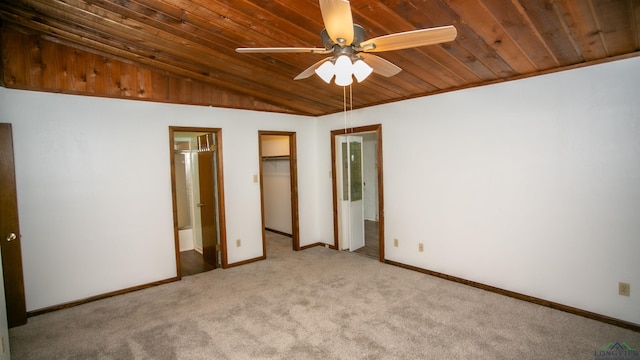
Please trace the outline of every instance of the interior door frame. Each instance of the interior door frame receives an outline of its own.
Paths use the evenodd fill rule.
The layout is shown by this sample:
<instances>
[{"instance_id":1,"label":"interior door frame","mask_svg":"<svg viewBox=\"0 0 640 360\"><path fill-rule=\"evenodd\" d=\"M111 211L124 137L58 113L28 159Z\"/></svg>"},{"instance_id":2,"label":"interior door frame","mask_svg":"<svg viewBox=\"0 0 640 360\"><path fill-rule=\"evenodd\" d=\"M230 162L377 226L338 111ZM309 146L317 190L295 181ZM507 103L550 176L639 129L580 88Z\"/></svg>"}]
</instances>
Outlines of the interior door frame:
<instances>
[{"instance_id":1,"label":"interior door frame","mask_svg":"<svg viewBox=\"0 0 640 360\"><path fill-rule=\"evenodd\" d=\"M218 207L217 205L219 233L220 237L221 267L224 269L228 267L227 253L224 190L223 161L222 146L222 129L218 128L190 127L169 126L169 142L171 173L171 185L173 212L173 221L176 263L177 269L177 278L182 279L181 269L180 252L178 225L178 209L176 192L175 169L175 160L174 149L175 133L186 132L190 132L213 133L216 141L216 172Z\"/></svg>"},{"instance_id":2,"label":"interior door frame","mask_svg":"<svg viewBox=\"0 0 640 360\"><path fill-rule=\"evenodd\" d=\"M334 248L339 250L339 231L338 206L338 192L337 183L336 164L338 160L336 152L336 137L344 135L357 135L363 133L368 133L375 132L376 137L377 173L378 190L377 188L378 202L378 221L379 243L379 262L385 262L384 245L384 208L383 175L382 136L382 124L376 124L352 128L346 128L331 131L331 154L332 176L333 217L334 239Z\"/></svg>"},{"instance_id":3,"label":"interior door frame","mask_svg":"<svg viewBox=\"0 0 640 360\"><path fill-rule=\"evenodd\" d=\"M288 136L289 140L289 153L291 201L292 247L294 251L300 251L299 226L298 191L297 166L297 157L296 132L274 131L265 131L261 130L258 132L259 162L259 175L261 207L262 234L263 250L263 258L266 258L266 239L265 226L264 203L263 172L262 149L262 135Z\"/></svg>"}]
</instances>

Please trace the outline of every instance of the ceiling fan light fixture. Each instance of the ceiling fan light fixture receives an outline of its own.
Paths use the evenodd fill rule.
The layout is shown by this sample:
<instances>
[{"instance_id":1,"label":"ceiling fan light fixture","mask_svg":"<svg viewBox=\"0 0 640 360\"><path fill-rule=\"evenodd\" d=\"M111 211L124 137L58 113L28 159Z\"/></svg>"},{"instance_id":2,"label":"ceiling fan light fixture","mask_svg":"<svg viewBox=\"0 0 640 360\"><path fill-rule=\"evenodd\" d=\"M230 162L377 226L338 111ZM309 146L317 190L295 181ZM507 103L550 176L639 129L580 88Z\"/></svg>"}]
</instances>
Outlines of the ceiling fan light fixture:
<instances>
[{"instance_id":1,"label":"ceiling fan light fixture","mask_svg":"<svg viewBox=\"0 0 640 360\"><path fill-rule=\"evenodd\" d=\"M373 68L372 68L362 60L360 59L354 63L352 68L353 72L353 74L356 78L358 82L362 82L363 81L373 72Z\"/></svg>"},{"instance_id":2,"label":"ceiling fan light fixture","mask_svg":"<svg viewBox=\"0 0 640 360\"><path fill-rule=\"evenodd\" d=\"M345 55L340 55L336 60L334 65L335 77L335 81L336 85L343 86L347 86L352 84L353 80L352 76L353 72L353 65L351 59Z\"/></svg>"},{"instance_id":3,"label":"ceiling fan light fixture","mask_svg":"<svg viewBox=\"0 0 640 360\"><path fill-rule=\"evenodd\" d=\"M328 84L330 83L335 73L334 66L334 64L330 61L325 61L321 66L316 69L315 68L315 73L324 81Z\"/></svg>"}]
</instances>

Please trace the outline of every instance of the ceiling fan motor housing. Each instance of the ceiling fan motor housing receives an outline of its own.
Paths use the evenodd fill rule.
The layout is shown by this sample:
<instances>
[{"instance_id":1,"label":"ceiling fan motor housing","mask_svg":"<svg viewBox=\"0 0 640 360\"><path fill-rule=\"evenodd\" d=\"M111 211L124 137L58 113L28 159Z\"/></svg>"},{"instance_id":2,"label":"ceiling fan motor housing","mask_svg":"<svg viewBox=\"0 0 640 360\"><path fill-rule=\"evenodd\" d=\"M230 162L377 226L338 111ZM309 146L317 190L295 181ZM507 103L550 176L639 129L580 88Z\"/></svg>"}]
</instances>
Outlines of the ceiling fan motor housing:
<instances>
[{"instance_id":1,"label":"ceiling fan motor housing","mask_svg":"<svg viewBox=\"0 0 640 360\"><path fill-rule=\"evenodd\" d=\"M364 28L357 24L353 24L354 36L352 44L348 44L341 46L340 44L336 44L329 36L326 28L322 30L320 34L321 36L322 42L326 49L331 49L336 46L343 47L348 47L359 48L361 42L365 40L366 33Z\"/></svg>"}]
</instances>

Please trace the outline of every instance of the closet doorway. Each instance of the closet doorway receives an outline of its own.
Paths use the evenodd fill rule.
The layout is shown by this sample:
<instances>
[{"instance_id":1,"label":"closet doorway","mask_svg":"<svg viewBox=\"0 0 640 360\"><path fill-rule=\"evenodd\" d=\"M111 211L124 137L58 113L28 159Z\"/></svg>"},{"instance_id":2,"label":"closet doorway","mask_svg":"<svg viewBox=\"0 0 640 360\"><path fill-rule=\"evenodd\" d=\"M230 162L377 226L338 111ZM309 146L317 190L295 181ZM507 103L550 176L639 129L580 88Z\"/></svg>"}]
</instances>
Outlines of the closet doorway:
<instances>
[{"instance_id":1,"label":"closet doorway","mask_svg":"<svg viewBox=\"0 0 640 360\"><path fill-rule=\"evenodd\" d=\"M384 263L384 223L382 147L382 133L381 124L361 127L336 130L331 132L333 198L334 234L334 247L340 250L347 250L368 256L377 258Z\"/></svg>"},{"instance_id":2,"label":"closet doorway","mask_svg":"<svg viewBox=\"0 0 640 360\"><path fill-rule=\"evenodd\" d=\"M266 256L266 230L291 237L292 241L292 249L296 251L300 250L299 233L297 174L296 134L293 132L267 131L259 131L260 184L263 246L263 256Z\"/></svg>"},{"instance_id":3,"label":"closet doorway","mask_svg":"<svg viewBox=\"0 0 640 360\"><path fill-rule=\"evenodd\" d=\"M221 130L213 128L190 128L170 127L172 193L177 272L179 278L227 266L225 233L222 166Z\"/></svg>"}]
</instances>

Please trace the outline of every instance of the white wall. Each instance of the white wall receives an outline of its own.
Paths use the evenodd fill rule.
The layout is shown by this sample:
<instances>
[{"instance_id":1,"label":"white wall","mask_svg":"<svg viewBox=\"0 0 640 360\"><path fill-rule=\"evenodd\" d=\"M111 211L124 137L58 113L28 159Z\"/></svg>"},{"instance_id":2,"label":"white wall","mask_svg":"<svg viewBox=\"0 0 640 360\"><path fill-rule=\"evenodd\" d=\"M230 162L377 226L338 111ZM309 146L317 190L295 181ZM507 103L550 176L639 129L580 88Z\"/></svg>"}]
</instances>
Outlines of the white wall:
<instances>
[{"instance_id":1,"label":"white wall","mask_svg":"<svg viewBox=\"0 0 640 360\"><path fill-rule=\"evenodd\" d=\"M385 254L387 259L471 280L640 324L640 196L640 57L490 86L476 88L353 111L347 126L382 123L385 214ZM321 174L330 170L330 130L344 127L343 115L338 114L320 119L318 129L318 162ZM319 186L320 237L329 237L332 231L330 178ZM618 296L618 281L631 282L631 297ZM425 252L418 252L418 242L424 242ZM394 237L399 239L399 248L392 247Z\"/></svg>"},{"instance_id":2,"label":"white wall","mask_svg":"<svg viewBox=\"0 0 640 360\"><path fill-rule=\"evenodd\" d=\"M637 258L640 253L640 108L640 57L581 69L358 110L349 115L348 126L382 123L383 141L386 255L388 259L487 284L640 324L640 266ZM174 242L172 230L168 125L222 127L223 138L225 194L229 263L261 256L259 186L251 180L259 172L258 130L296 131L297 136L301 245L332 241L330 130L344 127L341 113L314 119L286 115L30 92L0 88L0 121L13 123L13 127L27 307L29 311L175 276ZM617 295L617 281L631 282L631 298ZM400 240L399 248L391 247L393 237ZM419 241L426 245L423 254L417 251ZM237 238L243 239L241 248L234 247Z\"/></svg>"},{"instance_id":3,"label":"white wall","mask_svg":"<svg viewBox=\"0 0 640 360\"><path fill-rule=\"evenodd\" d=\"M316 207L307 205L316 203L316 169L313 165L316 155L315 124L306 118L278 114L87 97L23 91L0 88L0 121L12 123L13 129L19 211L22 234L22 244L27 311L34 310L147 283L174 277L176 272L172 218L168 126L221 127L223 137L224 181L229 264L262 256L259 185L253 182L253 175L259 173L258 130L296 131L298 140L301 246L317 242ZM235 239L242 239L242 248L235 247Z\"/></svg>"}]
</instances>

